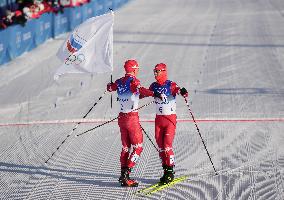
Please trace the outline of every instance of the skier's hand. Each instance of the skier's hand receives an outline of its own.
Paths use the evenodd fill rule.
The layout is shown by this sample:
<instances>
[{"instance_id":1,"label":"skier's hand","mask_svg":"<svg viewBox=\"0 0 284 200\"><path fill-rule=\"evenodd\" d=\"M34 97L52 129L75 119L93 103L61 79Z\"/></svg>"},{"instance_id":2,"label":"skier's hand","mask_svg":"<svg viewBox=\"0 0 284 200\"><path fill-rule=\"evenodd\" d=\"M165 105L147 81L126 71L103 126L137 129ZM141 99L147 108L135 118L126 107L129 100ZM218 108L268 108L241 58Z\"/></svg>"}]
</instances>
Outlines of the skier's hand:
<instances>
[{"instance_id":1,"label":"skier's hand","mask_svg":"<svg viewBox=\"0 0 284 200\"><path fill-rule=\"evenodd\" d=\"M113 91L112 87L113 83L108 83L107 86L107 90L108 92L112 92Z\"/></svg>"},{"instance_id":2,"label":"skier's hand","mask_svg":"<svg viewBox=\"0 0 284 200\"><path fill-rule=\"evenodd\" d=\"M166 102L167 100L167 98L165 94L163 93L161 94L157 92L154 92L154 97L156 97L160 99L161 101Z\"/></svg>"},{"instance_id":3,"label":"skier's hand","mask_svg":"<svg viewBox=\"0 0 284 200\"><path fill-rule=\"evenodd\" d=\"M186 89L184 87L180 89L180 94L184 97L188 97L188 93Z\"/></svg>"}]
</instances>

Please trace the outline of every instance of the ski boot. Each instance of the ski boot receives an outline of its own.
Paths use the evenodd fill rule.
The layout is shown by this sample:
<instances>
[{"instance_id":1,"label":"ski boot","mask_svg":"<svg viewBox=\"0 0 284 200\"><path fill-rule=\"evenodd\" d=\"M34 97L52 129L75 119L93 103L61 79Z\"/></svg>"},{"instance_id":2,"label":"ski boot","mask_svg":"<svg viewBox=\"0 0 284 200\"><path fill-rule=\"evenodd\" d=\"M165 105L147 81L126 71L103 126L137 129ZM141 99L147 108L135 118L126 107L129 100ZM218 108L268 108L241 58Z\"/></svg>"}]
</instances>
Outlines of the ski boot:
<instances>
[{"instance_id":1,"label":"ski boot","mask_svg":"<svg viewBox=\"0 0 284 200\"><path fill-rule=\"evenodd\" d=\"M173 167L175 166L169 166L163 165L164 173L164 174L160 179L160 184L164 185L169 183L173 181L174 179L174 172Z\"/></svg>"},{"instance_id":2,"label":"ski boot","mask_svg":"<svg viewBox=\"0 0 284 200\"><path fill-rule=\"evenodd\" d=\"M128 187L138 187L138 182L136 180L130 179L129 175L131 171L131 169L127 167L126 168L122 168L121 171L121 175L118 181L120 182L121 186Z\"/></svg>"}]
</instances>

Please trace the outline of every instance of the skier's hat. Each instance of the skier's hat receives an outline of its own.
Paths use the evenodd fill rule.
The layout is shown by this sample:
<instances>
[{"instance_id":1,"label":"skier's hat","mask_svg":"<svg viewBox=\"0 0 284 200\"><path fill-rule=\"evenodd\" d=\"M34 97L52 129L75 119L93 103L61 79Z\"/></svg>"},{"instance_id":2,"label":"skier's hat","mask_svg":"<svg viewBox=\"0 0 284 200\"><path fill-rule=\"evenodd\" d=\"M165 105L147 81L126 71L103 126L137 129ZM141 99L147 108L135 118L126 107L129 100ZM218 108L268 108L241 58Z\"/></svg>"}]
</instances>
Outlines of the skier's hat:
<instances>
[{"instance_id":1,"label":"skier's hat","mask_svg":"<svg viewBox=\"0 0 284 200\"><path fill-rule=\"evenodd\" d=\"M124 65L124 66L126 73L132 72L136 69L140 69L139 68L138 64L136 60L127 60Z\"/></svg>"},{"instance_id":2,"label":"skier's hat","mask_svg":"<svg viewBox=\"0 0 284 200\"><path fill-rule=\"evenodd\" d=\"M154 69L154 72L161 71L166 71L167 69L167 68L166 64L162 63L160 63L156 65Z\"/></svg>"}]
</instances>

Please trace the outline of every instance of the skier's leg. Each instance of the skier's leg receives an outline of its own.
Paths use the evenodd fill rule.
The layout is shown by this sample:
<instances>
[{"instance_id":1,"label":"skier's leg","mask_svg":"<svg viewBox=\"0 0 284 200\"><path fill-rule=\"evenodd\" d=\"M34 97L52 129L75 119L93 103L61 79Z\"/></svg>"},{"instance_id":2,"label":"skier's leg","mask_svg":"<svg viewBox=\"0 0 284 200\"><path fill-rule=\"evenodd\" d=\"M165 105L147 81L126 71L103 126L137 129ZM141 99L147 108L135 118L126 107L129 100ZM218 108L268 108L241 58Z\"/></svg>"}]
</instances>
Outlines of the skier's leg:
<instances>
[{"instance_id":1,"label":"skier's leg","mask_svg":"<svg viewBox=\"0 0 284 200\"><path fill-rule=\"evenodd\" d=\"M121 166L121 175L119 179L119 181L121 184L121 186L132 187L137 187L138 185L138 183L134 180L130 179L129 175L131 171L131 170L128 166L128 161L129 153L131 145L130 134L128 128L128 122L124 120L128 120L121 118L123 119L119 120L119 123L121 134L122 149L120 158Z\"/></svg>"},{"instance_id":2,"label":"skier's leg","mask_svg":"<svg viewBox=\"0 0 284 200\"><path fill-rule=\"evenodd\" d=\"M139 119L138 115L131 118L132 122L132 123L128 130L129 132L129 136L133 150L128 160L128 164L127 164L129 168L133 168L137 162L143 149L142 144L143 146L143 136L139 121Z\"/></svg>"},{"instance_id":3,"label":"skier's leg","mask_svg":"<svg viewBox=\"0 0 284 200\"><path fill-rule=\"evenodd\" d=\"M170 129L169 131L168 128L164 138L164 142L165 150L164 148L165 156L165 163L167 163L163 166L164 170L164 174L162 178L160 180L161 183L166 184L174 180L174 164L175 166L174 158L174 154L172 146L173 141L175 133Z\"/></svg>"},{"instance_id":4,"label":"skier's leg","mask_svg":"<svg viewBox=\"0 0 284 200\"><path fill-rule=\"evenodd\" d=\"M121 138L122 148L120 158L121 168L123 168L127 167L127 163L129 155L131 145L129 135L127 129L121 126L120 128L121 134Z\"/></svg>"},{"instance_id":5,"label":"skier's leg","mask_svg":"<svg viewBox=\"0 0 284 200\"><path fill-rule=\"evenodd\" d=\"M127 115L127 118L124 118L123 125L125 128L125 137L127 137L127 151L128 149L127 155L129 155L130 146L132 145L133 146L133 150L130 156L122 160L126 163L126 167L122 168L120 182L122 186L131 187L137 187L139 183L135 180L130 178L129 176L139 157L142 151L143 136L140 127L138 114L132 113Z\"/></svg>"},{"instance_id":6,"label":"skier's leg","mask_svg":"<svg viewBox=\"0 0 284 200\"><path fill-rule=\"evenodd\" d=\"M164 147L165 161L165 165L170 166L174 166L175 163L173 147L172 148L173 141L175 134L175 132L169 131L167 131L166 135L165 133L164 142Z\"/></svg>"},{"instance_id":7,"label":"skier's leg","mask_svg":"<svg viewBox=\"0 0 284 200\"><path fill-rule=\"evenodd\" d=\"M122 168L128 167L127 166L127 162L129 155L130 148L131 146L128 129L128 117L126 115L120 114L118 120L118 124L120 128L121 137L122 149L120 157L121 167Z\"/></svg>"},{"instance_id":8,"label":"skier's leg","mask_svg":"<svg viewBox=\"0 0 284 200\"><path fill-rule=\"evenodd\" d=\"M167 121L165 121L165 117L162 115L157 115L155 121L155 138L159 148L159 155L162 161L162 165L164 173L160 180L161 183L165 183L166 182L165 180L167 176L167 169L168 169L166 164L167 162L167 158L165 152L165 148L164 144L165 134L166 132L165 125L167 125Z\"/></svg>"},{"instance_id":9,"label":"skier's leg","mask_svg":"<svg viewBox=\"0 0 284 200\"><path fill-rule=\"evenodd\" d=\"M172 145L174 140L176 125L176 115L167 115L169 116L165 116L165 118L164 122L166 127L165 128L164 138L163 142L165 157L165 165L163 166L164 170L164 176L159 180L163 183L166 184L174 180L174 163L175 165L174 158L174 154Z\"/></svg>"},{"instance_id":10,"label":"skier's leg","mask_svg":"<svg viewBox=\"0 0 284 200\"><path fill-rule=\"evenodd\" d=\"M176 128L176 115L170 115L166 117L170 120L168 120L167 125L165 129L164 140L164 147L166 160L165 163L168 166L174 166L174 154L172 145L174 140Z\"/></svg>"},{"instance_id":11,"label":"skier's leg","mask_svg":"<svg viewBox=\"0 0 284 200\"><path fill-rule=\"evenodd\" d=\"M161 118L162 117L156 116L155 121L155 139L159 149L159 156L161 159L163 167L166 163L164 148L163 141L163 129L161 125L162 125Z\"/></svg>"}]
</instances>

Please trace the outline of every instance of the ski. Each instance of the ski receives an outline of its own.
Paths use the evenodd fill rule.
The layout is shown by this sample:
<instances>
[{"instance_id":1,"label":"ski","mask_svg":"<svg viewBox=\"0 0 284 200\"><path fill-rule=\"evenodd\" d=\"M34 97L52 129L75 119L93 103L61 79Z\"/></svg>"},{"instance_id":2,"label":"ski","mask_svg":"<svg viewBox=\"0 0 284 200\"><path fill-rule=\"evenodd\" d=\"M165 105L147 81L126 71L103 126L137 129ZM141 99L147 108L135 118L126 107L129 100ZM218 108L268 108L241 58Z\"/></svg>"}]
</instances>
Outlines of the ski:
<instances>
[{"instance_id":1,"label":"ski","mask_svg":"<svg viewBox=\"0 0 284 200\"><path fill-rule=\"evenodd\" d=\"M181 182L187 179L189 177L187 176L183 176L181 177L180 177L176 179L175 179L171 182L167 184L163 185L159 185L159 187L157 187L150 191L144 194L147 196L162 190L173 186L173 185L177 185L176 184Z\"/></svg>"},{"instance_id":2,"label":"ski","mask_svg":"<svg viewBox=\"0 0 284 200\"><path fill-rule=\"evenodd\" d=\"M171 182L167 184L163 184L159 183L159 182L150 186L140 190L135 193L135 194L139 195L143 195L147 196L156 192L160 191L164 189L172 186L187 179L188 177L188 175L184 175L186 176L183 176L176 178Z\"/></svg>"},{"instance_id":3,"label":"ski","mask_svg":"<svg viewBox=\"0 0 284 200\"><path fill-rule=\"evenodd\" d=\"M136 192L135 191L136 196L138 194L142 194L148 192L146 191L151 191L152 190L160 185L159 183L155 183L155 184L149 186L139 190Z\"/></svg>"}]
</instances>

